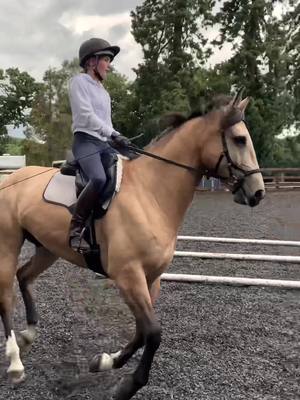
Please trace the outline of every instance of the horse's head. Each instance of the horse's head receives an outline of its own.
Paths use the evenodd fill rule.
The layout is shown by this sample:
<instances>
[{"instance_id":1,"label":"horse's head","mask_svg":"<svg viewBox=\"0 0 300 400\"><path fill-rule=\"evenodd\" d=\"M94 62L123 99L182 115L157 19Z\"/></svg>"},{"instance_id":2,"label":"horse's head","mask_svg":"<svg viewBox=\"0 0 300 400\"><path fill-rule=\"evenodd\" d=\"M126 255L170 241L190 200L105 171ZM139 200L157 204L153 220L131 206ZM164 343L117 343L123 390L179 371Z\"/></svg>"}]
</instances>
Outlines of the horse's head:
<instances>
[{"instance_id":1,"label":"horse's head","mask_svg":"<svg viewBox=\"0 0 300 400\"><path fill-rule=\"evenodd\" d=\"M245 110L249 102L248 98L241 100L238 93L235 98L227 105L208 114L206 118L217 121L218 126L209 135L202 154L202 162L212 171L210 175L220 178L225 185L230 189L234 196L234 201L240 204L245 204L251 207L258 205L265 195L265 191L264 182L260 171L252 141L246 124L244 120L244 116ZM214 123L210 124L215 127Z\"/></svg>"}]
</instances>

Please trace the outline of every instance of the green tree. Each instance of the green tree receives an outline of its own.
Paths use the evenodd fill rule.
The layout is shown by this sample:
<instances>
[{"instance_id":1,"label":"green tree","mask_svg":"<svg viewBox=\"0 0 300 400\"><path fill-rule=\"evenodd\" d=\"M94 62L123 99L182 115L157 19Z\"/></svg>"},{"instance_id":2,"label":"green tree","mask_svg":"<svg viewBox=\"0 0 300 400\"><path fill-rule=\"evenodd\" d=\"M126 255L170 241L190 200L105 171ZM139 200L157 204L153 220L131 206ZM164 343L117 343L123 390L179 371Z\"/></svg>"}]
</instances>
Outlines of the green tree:
<instances>
[{"instance_id":1,"label":"green tree","mask_svg":"<svg viewBox=\"0 0 300 400\"><path fill-rule=\"evenodd\" d=\"M13 125L16 127L22 124L27 125L29 114L30 107L31 108L40 85L26 72L20 72L18 68L10 68L6 70L0 70L0 153L6 152L5 147L8 143L6 125Z\"/></svg>"},{"instance_id":2,"label":"green tree","mask_svg":"<svg viewBox=\"0 0 300 400\"><path fill-rule=\"evenodd\" d=\"M33 104L30 116L30 126L26 132L27 138L37 139L41 142L44 142L43 150L40 154L39 164L46 165L51 165L52 161L56 159L64 159L66 150L70 148L72 139L71 124L71 113L68 95L68 81L74 73L79 71L78 63L76 59L70 62L65 60L60 69L56 69L50 68L45 72L39 93Z\"/></svg>"},{"instance_id":3,"label":"green tree","mask_svg":"<svg viewBox=\"0 0 300 400\"><path fill-rule=\"evenodd\" d=\"M283 22L286 28L286 35L287 39L285 43L284 49L284 53L287 54L288 58L286 73L288 82L288 88L291 92L294 98L294 115L297 125L300 130L300 31L299 27L300 23L300 3L292 2L292 4L295 4L295 7L284 16Z\"/></svg>"},{"instance_id":4,"label":"green tree","mask_svg":"<svg viewBox=\"0 0 300 400\"><path fill-rule=\"evenodd\" d=\"M221 46L226 42L232 43L234 54L227 63L227 71L228 77L234 87L241 86L246 87L246 94L252 96L253 100L247 112L249 123L260 163L266 166L274 161L275 137L292 122L292 109L293 99L287 88L286 72L289 61L284 50L287 38L283 18L274 18L274 8L277 3L272 0L230 0L224 2L216 16L216 20L221 26L219 40L213 43Z\"/></svg>"},{"instance_id":5,"label":"green tree","mask_svg":"<svg viewBox=\"0 0 300 400\"><path fill-rule=\"evenodd\" d=\"M124 135L131 137L137 135L137 128L139 124L139 117L136 108L137 102L132 82L129 82L125 76L115 71L113 71L108 75L104 85L111 97L113 127Z\"/></svg>"},{"instance_id":6,"label":"green tree","mask_svg":"<svg viewBox=\"0 0 300 400\"><path fill-rule=\"evenodd\" d=\"M206 47L207 41L199 27L211 24L211 11L214 1L208 0L147 0L132 13L132 32L136 40L142 47L144 60L135 71L137 76L134 88L138 102L138 113L141 121L139 129L145 131L156 126L155 120L163 113L173 110L186 112L190 110L189 93L190 83L194 70L206 60L210 53L210 49Z\"/></svg>"}]
</instances>

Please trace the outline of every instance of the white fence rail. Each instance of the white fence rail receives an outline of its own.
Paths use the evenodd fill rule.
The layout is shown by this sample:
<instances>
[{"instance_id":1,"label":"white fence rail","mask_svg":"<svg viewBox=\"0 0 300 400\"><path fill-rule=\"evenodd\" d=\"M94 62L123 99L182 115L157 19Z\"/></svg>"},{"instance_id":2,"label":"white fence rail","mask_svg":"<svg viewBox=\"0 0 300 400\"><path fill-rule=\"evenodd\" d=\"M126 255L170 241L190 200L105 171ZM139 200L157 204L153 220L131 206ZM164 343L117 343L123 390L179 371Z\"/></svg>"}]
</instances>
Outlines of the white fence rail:
<instances>
[{"instance_id":1,"label":"white fence rail","mask_svg":"<svg viewBox=\"0 0 300 400\"><path fill-rule=\"evenodd\" d=\"M238 286L250 286L250 285L282 288L295 289L300 289L300 281L296 281L275 279L265 279L238 277L211 276L203 275L178 274L166 273L162 275L162 280L184 282L195 282L209 284L222 284ZM262 261L283 262L287 262L296 264L300 263L300 256L267 255L261 254L240 254L218 253L183 251L175 251L175 257L195 257L205 259L231 259L247 261ZM300 241L269 240L265 239L249 239L195 236L178 236L177 240L227 243L258 244L262 245L285 246L291 246L300 247Z\"/></svg>"},{"instance_id":2,"label":"white fence rail","mask_svg":"<svg viewBox=\"0 0 300 400\"><path fill-rule=\"evenodd\" d=\"M291 246L300 247L300 241L291 241L279 240L257 239L238 238L216 237L194 236L178 236L177 239L180 240L198 241L205 242L229 243L234 243L257 244L266 245L283 246Z\"/></svg>"}]
</instances>

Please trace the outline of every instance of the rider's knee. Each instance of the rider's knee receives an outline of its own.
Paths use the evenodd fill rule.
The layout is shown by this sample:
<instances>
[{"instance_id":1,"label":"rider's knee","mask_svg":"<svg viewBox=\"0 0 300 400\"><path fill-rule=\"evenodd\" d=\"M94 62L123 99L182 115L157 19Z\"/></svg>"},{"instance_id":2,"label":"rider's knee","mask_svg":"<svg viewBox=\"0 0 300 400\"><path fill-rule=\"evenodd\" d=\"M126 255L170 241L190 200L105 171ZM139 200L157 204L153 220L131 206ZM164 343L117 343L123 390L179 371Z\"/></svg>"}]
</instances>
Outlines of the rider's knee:
<instances>
[{"instance_id":1,"label":"rider's knee","mask_svg":"<svg viewBox=\"0 0 300 400\"><path fill-rule=\"evenodd\" d=\"M103 189L106 183L106 177L102 177L104 178L92 178L91 181L93 186L96 191L100 193Z\"/></svg>"}]
</instances>

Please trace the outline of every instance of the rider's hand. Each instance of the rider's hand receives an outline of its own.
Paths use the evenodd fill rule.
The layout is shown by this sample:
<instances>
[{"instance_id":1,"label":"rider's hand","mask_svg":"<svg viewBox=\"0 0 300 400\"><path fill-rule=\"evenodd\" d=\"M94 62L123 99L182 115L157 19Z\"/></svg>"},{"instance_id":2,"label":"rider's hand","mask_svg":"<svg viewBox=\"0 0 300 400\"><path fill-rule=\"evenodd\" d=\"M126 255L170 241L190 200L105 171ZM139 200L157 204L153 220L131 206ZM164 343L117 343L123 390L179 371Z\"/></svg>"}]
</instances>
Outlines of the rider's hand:
<instances>
[{"instance_id":1,"label":"rider's hand","mask_svg":"<svg viewBox=\"0 0 300 400\"><path fill-rule=\"evenodd\" d=\"M131 143L129 139L127 137L123 136L117 132L113 132L111 136L112 139L115 144L119 146L124 147L131 145Z\"/></svg>"}]
</instances>

